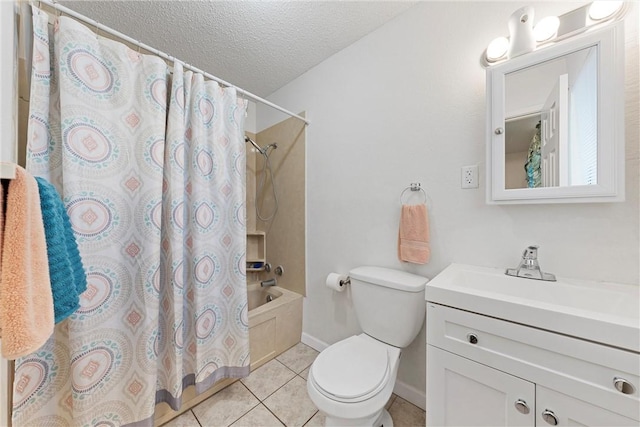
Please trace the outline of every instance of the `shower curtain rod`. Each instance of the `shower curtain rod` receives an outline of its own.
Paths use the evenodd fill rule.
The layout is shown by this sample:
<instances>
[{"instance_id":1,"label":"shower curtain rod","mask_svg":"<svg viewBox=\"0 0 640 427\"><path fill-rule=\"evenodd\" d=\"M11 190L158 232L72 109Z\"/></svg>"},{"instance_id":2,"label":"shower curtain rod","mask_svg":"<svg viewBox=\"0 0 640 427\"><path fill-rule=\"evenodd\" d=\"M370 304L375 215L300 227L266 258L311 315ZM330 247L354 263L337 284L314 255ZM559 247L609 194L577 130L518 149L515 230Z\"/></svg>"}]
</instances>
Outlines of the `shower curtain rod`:
<instances>
[{"instance_id":1,"label":"shower curtain rod","mask_svg":"<svg viewBox=\"0 0 640 427\"><path fill-rule=\"evenodd\" d=\"M294 117L302 121L307 125L311 124L309 120L269 101L202 70L185 63L170 55L132 38L118 31L104 25L73 10L61 5L54 1L50 0L42 0L36 1L32 0L31 3L36 5L45 4L56 10L82 21L102 31L110 34L120 39L137 46L158 56L170 62L178 62L182 63L184 67L194 72L202 74L209 79L217 82L225 86L235 88L237 92L253 100L273 108L292 117Z\"/></svg>"}]
</instances>

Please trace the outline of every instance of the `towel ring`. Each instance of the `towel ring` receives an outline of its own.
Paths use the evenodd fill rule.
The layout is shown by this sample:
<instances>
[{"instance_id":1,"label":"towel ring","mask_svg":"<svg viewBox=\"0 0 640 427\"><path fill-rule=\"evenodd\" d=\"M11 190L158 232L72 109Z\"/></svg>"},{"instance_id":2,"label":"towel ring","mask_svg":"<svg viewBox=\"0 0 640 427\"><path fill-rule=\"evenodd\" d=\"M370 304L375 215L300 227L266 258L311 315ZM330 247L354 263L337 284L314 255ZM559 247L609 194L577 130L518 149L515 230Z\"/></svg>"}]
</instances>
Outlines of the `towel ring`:
<instances>
[{"instance_id":1,"label":"towel ring","mask_svg":"<svg viewBox=\"0 0 640 427\"><path fill-rule=\"evenodd\" d=\"M402 191L400 199L402 205L403 203L404 205L403 198L405 194L409 190L413 192L418 191L422 191L424 199L423 203L426 203L427 200L427 196L426 191L422 188L420 183L412 183Z\"/></svg>"}]
</instances>

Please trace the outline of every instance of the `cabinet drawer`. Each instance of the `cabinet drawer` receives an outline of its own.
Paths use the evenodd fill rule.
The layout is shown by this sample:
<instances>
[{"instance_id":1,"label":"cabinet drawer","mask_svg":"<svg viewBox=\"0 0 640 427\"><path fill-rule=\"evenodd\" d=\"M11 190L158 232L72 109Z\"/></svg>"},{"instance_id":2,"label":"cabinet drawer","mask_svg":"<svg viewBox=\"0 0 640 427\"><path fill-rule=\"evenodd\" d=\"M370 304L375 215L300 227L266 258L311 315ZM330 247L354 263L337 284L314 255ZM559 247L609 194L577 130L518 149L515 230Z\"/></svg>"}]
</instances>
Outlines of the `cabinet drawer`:
<instances>
[{"instance_id":1,"label":"cabinet drawer","mask_svg":"<svg viewBox=\"0 0 640 427\"><path fill-rule=\"evenodd\" d=\"M636 420L640 420L640 401L638 389L640 385L640 355L635 353L502 320L427 302L427 343L554 390ZM614 378L623 378L633 386L633 392L625 395L614 387Z\"/></svg>"}]
</instances>

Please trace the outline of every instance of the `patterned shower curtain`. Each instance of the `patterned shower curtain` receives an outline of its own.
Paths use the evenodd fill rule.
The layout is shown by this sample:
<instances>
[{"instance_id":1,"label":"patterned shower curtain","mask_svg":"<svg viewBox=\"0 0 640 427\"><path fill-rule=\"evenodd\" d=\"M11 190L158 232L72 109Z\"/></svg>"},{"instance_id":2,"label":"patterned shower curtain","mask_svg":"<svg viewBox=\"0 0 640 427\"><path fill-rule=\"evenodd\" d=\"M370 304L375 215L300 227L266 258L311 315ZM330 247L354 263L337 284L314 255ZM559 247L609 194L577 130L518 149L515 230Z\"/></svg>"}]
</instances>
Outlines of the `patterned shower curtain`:
<instances>
[{"instance_id":1,"label":"patterned shower curtain","mask_svg":"<svg viewBox=\"0 0 640 427\"><path fill-rule=\"evenodd\" d=\"M162 242L162 281L174 283L159 291L165 314L161 319L161 327L177 337L160 351L162 366L158 371L159 401L167 401L174 409L178 409L183 385L195 384L197 393L204 391L221 378L246 376L249 372L248 325L245 265L246 235L245 212L245 169L244 122L246 103L238 100L235 89L221 87L214 81L204 81L202 74L184 73L180 63L174 64L168 119L164 178Z\"/></svg>"},{"instance_id":2,"label":"patterned shower curtain","mask_svg":"<svg viewBox=\"0 0 640 427\"><path fill-rule=\"evenodd\" d=\"M246 298L243 123L246 104L236 98L234 91L203 80L202 76L184 72L178 63L172 80L166 62L152 55L142 55L117 42L97 37L91 30L69 18L59 17L52 32L47 26L47 15L34 7L34 41L27 170L52 182L63 197L85 266L88 285L76 314L56 326L54 334L40 350L16 361L13 397L13 422L14 426L77 425L152 425L155 403L165 401L175 408L180 405L183 388L194 383L199 393L221 378L246 376L250 370Z\"/></svg>"}]
</instances>

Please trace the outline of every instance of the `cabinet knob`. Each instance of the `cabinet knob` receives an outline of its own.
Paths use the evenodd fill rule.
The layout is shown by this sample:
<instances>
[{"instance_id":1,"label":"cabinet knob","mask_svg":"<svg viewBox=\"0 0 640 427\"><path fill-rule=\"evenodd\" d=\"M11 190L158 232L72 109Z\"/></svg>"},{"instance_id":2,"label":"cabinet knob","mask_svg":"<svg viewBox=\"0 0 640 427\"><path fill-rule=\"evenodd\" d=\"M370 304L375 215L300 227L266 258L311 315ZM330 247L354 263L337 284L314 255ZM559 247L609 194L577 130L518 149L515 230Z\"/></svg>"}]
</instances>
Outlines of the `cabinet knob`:
<instances>
[{"instance_id":1,"label":"cabinet knob","mask_svg":"<svg viewBox=\"0 0 640 427\"><path fill-rule=\"evenodd\" d=\"M614 385L616 389L620 392L624 394L633 394L635 390L634 386L631 383L624 379L619 377L614 377L613 382Z\"/></svg>"},{"instance_id":2,"label":"cabinet knob","mask_svg":"<svg viewBox=\"0 0 640 427\"><path fill-rule=\"evenodd\" d=\"M530 410L527 404L524 400L520 399L518 399L514 404L515 408L521 413L523 414L527 414L531 411Z\"/></svg>"},{"instance_id":3,"label":"cabinet knob","mask_svg":"<svg viewBox=\"0 0 640 427\"><path fill-rule=\"evenodd\" d=\"M554 426L558 424L558 419L554 412L550 410L546 409L541 414L543 419L549 424Z\"/></svg>"},{"instance_id":4,"label":"cabinet knob","mask_svg":"<svg viewBox=\"0 0 640 427\"><path fill-rule=\"evenodd\" d=\"M469 343L474 344L474 345L478 343L478 337L477 335L473 333L469 333L468 335L467 333L467 338Z\"/></svg>"},{"instance_id":5,"label":"cabinet knob","mask_svg":"<svg viewBox=\"0 0 640 427\"><path fill-rule=\"evenodd\" d=\"M500 135L504 133L504 129L501 127L497 127L499 128L496 128L494 132L495 132L496 135Z\"/></svg>"}]
</instances>

